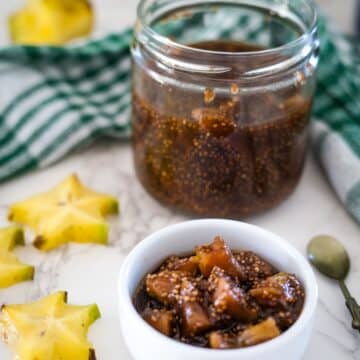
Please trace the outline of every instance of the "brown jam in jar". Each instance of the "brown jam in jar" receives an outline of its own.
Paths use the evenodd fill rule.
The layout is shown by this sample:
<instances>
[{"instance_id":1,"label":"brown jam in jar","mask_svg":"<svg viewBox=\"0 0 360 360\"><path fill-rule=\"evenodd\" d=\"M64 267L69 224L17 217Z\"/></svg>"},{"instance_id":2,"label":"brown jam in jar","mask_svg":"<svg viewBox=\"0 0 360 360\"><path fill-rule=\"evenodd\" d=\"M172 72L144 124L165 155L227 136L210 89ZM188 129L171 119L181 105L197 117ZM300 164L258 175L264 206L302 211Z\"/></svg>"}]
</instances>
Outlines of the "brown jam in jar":
<instances>
[{"instance_id":1,"label":"brown jam in jar","mask_svg":"<svg viewBox=\"0 0 360 360\"><path fill-rule=\"evenodd\" d=\"M187 46L162 48L162 57L155 57L153 50L140 43L134 47L133 140L135 166L138 177L150 194L163 203L182 211L203 216L234 217L241 218L266 210L280 203L294 190L302 173L308 140L308 130L314 85L313 73L315 65L309 63L309 58L281 71L275 69L277 65L291 63L293 56L287 52L268 51L262 46L247 42L240 42L230 39L189 42ZM203 63L210 64L207 74L202 68ZM164 52L171 61L164 61ZM191 63L190 70L186 66L187 62Z\"/></svg>"}]
</instances>

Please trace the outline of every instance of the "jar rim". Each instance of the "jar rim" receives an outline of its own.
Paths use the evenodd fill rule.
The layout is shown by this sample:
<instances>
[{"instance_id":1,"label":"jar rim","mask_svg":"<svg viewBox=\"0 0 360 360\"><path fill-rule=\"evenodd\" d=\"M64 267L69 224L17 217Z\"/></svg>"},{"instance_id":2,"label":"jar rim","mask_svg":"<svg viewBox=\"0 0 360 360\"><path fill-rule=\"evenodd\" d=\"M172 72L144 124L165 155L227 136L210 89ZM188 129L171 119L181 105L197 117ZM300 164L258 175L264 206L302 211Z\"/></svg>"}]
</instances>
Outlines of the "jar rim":
<instances>
[{"instance_id":1,"label":"jar rim","mask_svg":"<svg viewBox=\"0 0 360 360\"><path fill-rule=\"evenodd\" d=\"M293 49L299 48L305 45L317 29L318 15L315 4L313 0L301 0L309 9L311 11L309 24L303 30L302 34L297 38L279 46L258 50L235 52L219 51L196 48L176 41L155 31L146 20L146 9L145 7L148 0L141 0L137 8L137 14L142 30L146 33L148 38L154 39L158 43L173 48L190 53L227 56L240 58L262 56L266 56ZM249 4L249 0L192 0L190 5L213 4L232 4L236 5ZM174 7L173 10L183 8L183 5L181 5L184 1L179 0L179 5ZM289 0L279 2L279 5L287 5ZM160 17L160 15L151 20L154 21ZM252 1L252 5L258 1Z\"/></svg>"}]
</instances>

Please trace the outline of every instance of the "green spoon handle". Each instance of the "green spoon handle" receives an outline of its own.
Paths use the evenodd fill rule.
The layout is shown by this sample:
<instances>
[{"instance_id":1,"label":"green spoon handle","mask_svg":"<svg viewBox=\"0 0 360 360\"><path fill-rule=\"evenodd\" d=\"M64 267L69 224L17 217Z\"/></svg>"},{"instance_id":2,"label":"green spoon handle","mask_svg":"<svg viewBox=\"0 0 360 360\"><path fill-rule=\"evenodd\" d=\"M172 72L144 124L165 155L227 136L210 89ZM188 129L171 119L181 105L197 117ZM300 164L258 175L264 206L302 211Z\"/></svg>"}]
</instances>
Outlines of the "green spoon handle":
<instances>
[{"instance_id":1,"label":"green spoon handle","mask_svg":"<svg viewBox=\"0 0 360 360\"><path fill-rule=\"evenodd\" d=\"M360 331L360 307L356 300L352 296L346 285L344 281L339 281L339 284L343 294L346 300L346 304L353 318L352 327Z\"/></svg>"}]
</instances>

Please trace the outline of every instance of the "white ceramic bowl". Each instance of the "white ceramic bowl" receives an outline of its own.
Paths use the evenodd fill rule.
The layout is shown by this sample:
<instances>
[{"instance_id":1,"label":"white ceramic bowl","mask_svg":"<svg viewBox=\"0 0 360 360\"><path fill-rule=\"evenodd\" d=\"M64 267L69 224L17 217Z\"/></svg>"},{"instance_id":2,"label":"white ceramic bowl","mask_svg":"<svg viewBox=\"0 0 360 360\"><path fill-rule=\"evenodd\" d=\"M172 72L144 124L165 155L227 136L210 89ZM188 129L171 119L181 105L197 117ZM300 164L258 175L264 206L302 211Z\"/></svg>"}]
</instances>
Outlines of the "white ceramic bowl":
<instances>
[{"instance_id":1,"label":"white ceramic bowl","mask_svg":"<svg viewBox=\"0 0 360 360\"><path fill-rule=\"evenodd\" d=\"M262 359L271 360L298 360L302 358L308 343L312 330L318 295L316 280L312 270L305 258L290 244L276 235L255 226L240 222L228 220L205 219L186 222L167 227L145 238L127 257L120 272L119 283L119 312L122 332L127 346L135 360L258 360ZM174 255L184 255L192 253L195 246L211 242L216 235L221 235L233 250L251 250L258 254L281 270L296 274L305 287L306 297L302 314L293 326L277 338L259 345L241 349L231 350L219 350L205 349L184 344L167 337L155 330L144 321L135 310L132 301L132 296L139 283L147 273L154 271L167 256Z\"/></svg>"}]
</instances>

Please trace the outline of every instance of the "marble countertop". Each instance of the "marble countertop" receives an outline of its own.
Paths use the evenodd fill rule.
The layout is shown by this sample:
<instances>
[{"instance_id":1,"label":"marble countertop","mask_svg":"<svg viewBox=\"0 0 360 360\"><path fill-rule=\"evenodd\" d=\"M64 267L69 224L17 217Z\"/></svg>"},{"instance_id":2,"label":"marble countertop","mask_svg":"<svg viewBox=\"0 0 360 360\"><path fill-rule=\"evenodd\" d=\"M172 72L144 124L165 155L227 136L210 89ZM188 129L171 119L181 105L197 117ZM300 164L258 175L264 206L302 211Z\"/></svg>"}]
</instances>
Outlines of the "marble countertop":
<instances>
[{"instance_id":1,"label":"marble countertop","mask_svg":"<svg viewBox=\"0 0 360 360\"><path fill-rule=\"evenodd\" d=\"M1 185L0 190L0 218L4 220L8 204L31 194L48 189L72 172L77 172L86 184L96 189L116 195L121 200L121 215L112 221L111 245L107 247L72 244L49 254L41 253L30 246L16 251L21 259L37 266L35 282L21 284L0 292L0 303L26 302L60 289L69 291L69 301L76 303L86 303L97 302L102 312L102 318L91 327L90 338L94 344L100 360L131 360L121 338L117 312L117 278L119 269L125 256L139 241L152 232L165 226L186 219L161 206L148 196L134 176L130 146L125 143L106 143L95 144L86 150L74 155L49 169L38 171ZM305 254L307 240L318 233L327 233L341 238L350 252L353 267L347 283L355 295L360 300L360 228L347 214L324 179L316 163L309 155L303 177L296 191L287 201L277 208L263 215L248 219L248 221L277 233L285 238ZM350 328L351 320L338 287L332 282L317 274L320 290L320 299L314 333L304 360L317 360L321 357L330 360L360 360L360 335ZM10 360L10 356L4 346L0 342L0 360Z\"/></svg>"},{"instance_id":2,"label":"marble countertop","mask_svg":"<svg viewBox=\"0 0 360 360\"><path fill-rule=\"evenodd\" d=\"M111 243L108 247L72 244L45 255L30 246L15 251L21 259L36 266L37 270L34 282L23 283L6 290L0 290L0 303L16 303L34 300L56 290L68 290L70 302L82 304L96 302L101 309L102 318L91 327L89 336L95 347L99 360L131 360L121 337L117 312L117 278L119 269L127 253L148 234L167 225L187 219L163 207L149 197L135 178L130 145L125 142L112 142L106 141L95 144L48 169L37 171L0 185L0 225L6 224L5 215L9 204L40 191L50 188L72 172L77 172L85 183L97 190L110 193L118 197L121 203L121 213L119 217L112 220ZM248 219L249 222L263 227L276 233L285 238L304 254L307 241L316 234L325 233L333 235L342 240L350 252L353 266L347 283L355 296L360 300L360 228L345 211L324 178L313 158L309 155L301 182L293 195L279 207L263 215ZM316 360L323 358L330 360L360 360L360 335L351 329L351 320L340 292L336 284L317 274L320 291L320 299L315 327L311 342L304 360ZM100 15L114 25L118 20L119 28L132 22L135 7L134 0L119 0L124 11L113 12L111 6ZM0 342L0 360L11 360L10 354L4 345ZM115 4L116 0L106 1ZM326 0L330 4L334 1Z\"/></svg>"}]
</instances>

